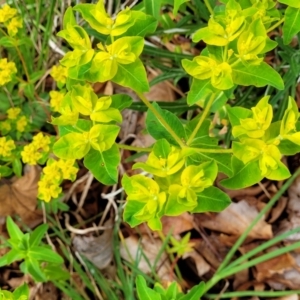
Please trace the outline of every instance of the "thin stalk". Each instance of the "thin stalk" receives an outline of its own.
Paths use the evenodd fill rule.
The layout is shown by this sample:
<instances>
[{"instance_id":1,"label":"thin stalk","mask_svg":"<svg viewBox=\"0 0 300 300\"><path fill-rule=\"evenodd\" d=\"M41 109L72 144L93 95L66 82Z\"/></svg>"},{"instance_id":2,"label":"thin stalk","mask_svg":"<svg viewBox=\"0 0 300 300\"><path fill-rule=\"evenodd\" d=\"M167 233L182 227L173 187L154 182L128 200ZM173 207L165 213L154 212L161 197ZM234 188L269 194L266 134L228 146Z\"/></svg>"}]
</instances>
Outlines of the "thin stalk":
<instances>
[{"instance_id":1,"label":"thin stalk","mask_svg":"<svg viewBox=\"0 0 300 300\"><path fill-rule=\"evenodd\" d=\"M273 297L282 297L295 294L300 294L300 290L296 290L292 291L247 291L231 292L225 293L221 295L215 294L206 294L205 297L210 299L229 298L248 297L264 297L262 298Z\"/></svg>"},{"instance_id":2,"label":"thin stalk","mask_svg":"<svg viewBox=\"0 0 300 300\"><path fill-rule=\"evenodd\" d=\"M137 152L151 152L152 150L152 148L147 148L139 147L131 146L124 144L119 144L117 143L118 148L122 149L129 150Z\"/></svg>"},{"instance_id":3,"label":"thin stalk","mask_svg":"<svg viewBox=\"0 0 300 300\"><path fill-rule=\"evenodd\" d=\"M264 215L280 198L300 173L300 167L285 183L280 189L272 198L268 203L260 212L252 222L250 225L239 238L228 253L216 272L212 279L207 282L206 287L206 291L207 291L215 284L221 279L220 274L223 269L227 266L229 262L232 258L237 250L242 244L245 240L250 232L257 223Z\"/></svg>"},{"instance_id":4,"label":"thin stalk","mask_svg":"<svg viewBox=\"0 0 300 300\"><path fill-rule=\"evenodd\" d=\"M277 22L267 30L267 34L268 33L272 31L284 22L285 18L283 18Z\"/></svg>"},{"instance_id":5,"label":"thin stalk","mask_svg":"<svg viewBox=\"0 0 300 300\"><path fill-rule=\"evenodd\" d=\"M249 261L237 266L230 268L223 269L223 271L219 272L219 278L222 279L228 277L241 271L257 265L261 263L291 251L294 250L298 249L300 247L300 243L299 241L295 243L275 250L267 253Z\"/></svg>"},{"instance_id":6,"label":"thin stalk","mask_svg":"<svg viewBox=\"0 0 300 300\"><path fill-rule=\"evenodd\" d=\"M212 8L209 2L209 0L204 0L204 2L207 8L211 15L215 14L214 13Z\"/></svg>"},{"instance_id":7,"label":"thin stalk","mask_svg":"<svg viewBox=\"0 0 300 300\"><path fill-rule=\"evenodd\" d=\"M223 270L232 268L240 264L241 263L243 263L248 259L252 257L262 251L268 248L285 239L289 236L293 234L298 233L300 232L300 227L298 227L294 229L284 233L266 242L265 242L259 246L248 252L237 259L232 263L227 266L227 267Z\"/></svg>"},{"instance_id":8,"label":"thin stalk","mask_svg":"<svg viewBox=\"0 0 300 300\"><path fill-rule=\"evenodd\" d=\"M181 148L185 148L186 147L182 140L180 139L170 126L159 113L152 105L146 97L141 93L136 92L139 97L148 108L148 109L152 111L152 112L156 117L162 124L165 128L175 140L179 145Z\"/></svg>"},{"instance_id":9,"label":"thin stalk","mask_svg":"<svg viewBox=\"0 0 300 300\"><path fill-rule=\"evenodd\" d=\"M50 36L52 32L51 28L53 23L53 19L54 10L57 0L54 0L50 1L51 5L49 10L47 10L47 13L48 17L46 26L43 37L44 37L42 44L42 47L40 55L38 62L38 70L40 70L44 61L46 63L45 57L46 59L47 55L47 54L49 50L49 47L47 47L50 37Z\"/></svg>"},{"instance_id":10,"label":"thin stalk","mask_svg":"<svg viewBox=\"0 0 300 300\"><path fill-rule=\"evenodd\" d=\"M196 152L207 153L231 153L234 151L231 149L214 149L198 148L188 147L185 149L190 149Z\"/></svg>"},{"instance_id":11,"label":"thin stalk","mask_svg":"<svg viewBox=\"0 0 300 300\"><path fill-rule=\"evenodd\" d=\"M208 114L213 103L215 99L215 94L213 93L210 98L208 102L205 107L204 111L203 111L200 119L197 125L193 131L187 142L187 145L189 145L193 140L203 123Z\"/></svg>"}]
</instances>

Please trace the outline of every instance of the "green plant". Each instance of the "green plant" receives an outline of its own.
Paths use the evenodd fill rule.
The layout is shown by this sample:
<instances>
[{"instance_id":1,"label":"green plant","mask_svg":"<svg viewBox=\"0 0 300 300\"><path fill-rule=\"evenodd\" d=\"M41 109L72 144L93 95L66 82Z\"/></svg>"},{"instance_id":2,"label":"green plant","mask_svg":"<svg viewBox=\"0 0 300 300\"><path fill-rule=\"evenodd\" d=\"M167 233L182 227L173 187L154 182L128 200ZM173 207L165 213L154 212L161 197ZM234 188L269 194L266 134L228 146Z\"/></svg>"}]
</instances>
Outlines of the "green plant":
<instances>
[{"instance_id":1,"label":"green plant","mask_svg":"<svg viewBox=\"0 0 300 300\"><path fill-rule=\"evenodd\" d=\"M13 293L3 290L0 289L0 299L3 300L28 300L29 298L29 289L27 285L25 284L24 284L15 289Z\"/></svg>"},{"instance_id":2,"label":"green plant","mask_svg":"<svg viewBox=\"0 0 300 300\"><path fill-rule=\"evenodd\" d=\"M159 19L163 29L174 29L167 14L160 15L161 5L173 5L173 14L177 14L181 7L191 3L180 0L143 1L132 10L127 8L112 17L105 11L104 1L100 0L97 4L78 4L65 12L62 31L57 35L66 41L72 48L52 70L51 75L57 83L58 90L50 91L51 125L59 127L57 140L53 128L46 124L53 135L42 134L41 129L50 118L47 103L36 94L35 84L43 74L41 58L35 71L26 62L22 53L32 52L32 45L22 29L22 24L14 9L6 5L0 9L1 37L0 44L8 49L8 57L18 57L16 65L6 58L0 59L0 83L3 87L6 101L1 110L5 115L5 120L0 122L1 133L5 136L0 139L1 176L10 177L13 173L21 177L23 163L45 165L39 184L39 199L45 201L58 201L62 194L61 182L65 179L74 180L78 169L75 161L83 159L84 166L104 185L118 184L118 166L121 160L119 149L126 149L149 154L147 162L134 164L132 168L144 170L148 175L123 176L122 182L127 198L123 216L125 221L133 227L146 221L152 230L161 230L162 226L160 219L163 215L176 216L182 213L220 212L230 204L230 198L220 189L213 185L219 172L228 177L220 182L224 188L239 189L253 185L266 178L272 180L285 180L291 176L289 170L281 161L282 156L293 155L300 151L299 112L292 97L275 113L271 104L273 99L267 96L255 100L255 105L248 110L248 105L234 106L231 100L240 86L269 87L284 90L284 82L280 74L264 61L265 54L277 48L277 42L270 39L267 34L282 24L284 44L288 44L300 30L299 7L298 1L246 0L223 0L220 5L211 6L212 0L195 4L200 18L207 20L207 27L189 29L194 43L204 40L206 47L194 59L184 54L152 49L144 43L144 38L156 31ZM192 113L185 121L170 109L162 108L159 104L150 102L143 94L150 89L143 62L140 57L143 52L149 55L155 53L177 61L177 73L164 75L156 81L190 75L191 83L186 102L175 111L188 110L187 105L201 107L201 113L195 117ZM123 109L134 106L129 96L121 94L111 96L95 94L93 83L111 81L136 92L143 104L143 109L147 108L146 129L156 141L151 148L132 147L117 142ZM17 232L18 244L10 244L18 258L29 262L30 268L23 267L23 271L30 272L36 280L45 280L45 274L39 269L41 260L35 261L32 269L30 238ZM201 284L193 289L198 298L221 279L245 267L235 262L227 265L238 246L235 246L213 278L206 284ZM214 131L211 115L221 116L224 123L231 126L226 143ZM163 297L184 298L173 285L166 291L156 284L155 293ZM149 291L141 277L137 280L138 292ZM79 26L74 16L74 11L81 15L86 24ZM32 109L41 116L40 122L32 122ZM93 34L99 41L95 48L90 38ZM40 56L45 57L48 34ZM2 265L12 262L12 257L2 259ZM266 259L281 252L277 251L260 258ZM26 96L20 99L17 95L20 89ZM168 40L171 36L163 31L163 39ZM296 246L290 246L281 251L288 251ZM25 243L27 248L20 248L20 243ZM255 264L255 258L247 266ZM8 219L8 228L13 223ZM52 24L48 19L47 28Z\"/></svg>"},{"instance_id":3,"label":"green plant","mask_svg":"<svg viewBox=\"0 0 300 300\"><path fill-rule=\"evenodd\" d=\"M20 264L20 268L23 273L31 275L36 282L44 282L50 280L68 279L69 273L61 270L61 265L64 261L62 257L52 250L50 246L46 245L41 245L41 241L47 231L48 226L45 224L39 226L31 233L23 233L17 225L13 221L11 217L7 217L7 221L6 224L10 239L7 242L7 246L12 249L0 258L0 267L7 265L20 260L25 260Z\"/></svg>"}]
</instances>

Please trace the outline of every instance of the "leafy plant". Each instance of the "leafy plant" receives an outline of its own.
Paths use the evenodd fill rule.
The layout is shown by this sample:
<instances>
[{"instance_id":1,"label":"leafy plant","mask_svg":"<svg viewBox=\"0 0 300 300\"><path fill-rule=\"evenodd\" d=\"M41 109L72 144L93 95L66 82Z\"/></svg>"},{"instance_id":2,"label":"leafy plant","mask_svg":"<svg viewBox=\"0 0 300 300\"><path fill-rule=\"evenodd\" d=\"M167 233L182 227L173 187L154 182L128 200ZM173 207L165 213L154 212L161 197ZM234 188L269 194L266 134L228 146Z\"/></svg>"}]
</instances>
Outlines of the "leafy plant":
<instances>
[{"instance_id":1,"label":"leafy plant","mask_svg":"<svg viewBox=\"0 0 300 300\"><path fill-rule=\"evenodd\" d=\"M28 300L29 298L29 289L27 285L25 283L14 290L14 292L11 292L3 290L0 289L0 299L3 300Z\"/></svg>"},{"instance_id":2,"label":"leafy plant","mask_svg":"<svg viewBox=\"0 0 300 300\"><path fill-rule=\"evenodd\" d=\"M20 260L25 260L21 263L20 268L23 273L31 275L36 282L44 282L48 280L56 280L68 278L68 273L61 270L61 264L64 262L62 257L52 250L50 246L46 245L41 245L41 241L45 234L48 228L47 224L40 225L31 233L23 233L17 225L13 221L11 217L7 217L7 221L6 224L10 239L6 241L11 250L0 258L0 267L7 265Z\"/></svg>"}]
</instances>

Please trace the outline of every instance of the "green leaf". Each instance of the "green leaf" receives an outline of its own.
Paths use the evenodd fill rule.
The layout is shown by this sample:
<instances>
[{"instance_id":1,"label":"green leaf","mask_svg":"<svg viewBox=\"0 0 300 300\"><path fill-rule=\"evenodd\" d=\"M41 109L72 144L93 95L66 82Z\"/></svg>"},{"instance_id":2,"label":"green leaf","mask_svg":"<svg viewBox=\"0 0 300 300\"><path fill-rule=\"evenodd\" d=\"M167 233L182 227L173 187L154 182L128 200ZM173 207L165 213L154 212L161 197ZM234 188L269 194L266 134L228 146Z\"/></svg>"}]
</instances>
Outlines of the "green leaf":
<instances>
[{"instance_id":1,"label":"green leaf","mask_svg":"<svg viewBox=\"0 0 300 300\"><path fill-rule=\"evenodd\" d=\"M32 258L30 259L26 259L25 262L26 268L28 272L33 278L36 282L46 282L47 280L47 279L40 266L37 260L36 260Z\"/></svg>"},{"instance_id":2,"label":"green leaf","mask_svg":"<svg viewBox=\"0 0 300 300\"><path fill-rule=\"evenodd\" d=\"M280 145L279 143L278 148L281 154L286 155L294 155L300 152L300 145L297 145L292 142L288 140L281 140Z\"/></svg>"},{"instance_id":3,"label":"green leaf","mask_svg":"<svg viewBox=\"0 0 300 300\"><path fill-rule=\"evenodd\" d=\"M197 300L201 299L201 298L205 291L205 284L204 282L200 282L200 283L192 288L187 294L182 297L181 297L177 300Z\"/></svg>"},{"instance_id":4,"label":"green leaf","mask_svg":"<svg viewBox=\"0 0 300 300\"><path fill-rule=\"evenodd\" d=\"M213 85L212 87L210 79L205 80L201 80L193 78L191 86L187 96L187 102L190 106L198 102L204 103L206 99L210 97L214 90Z\"/></svg>"},{"instance_id":5,"label":"green leaf","mask_svg":"<svg viewBox=\"0 0 300 300\"><path fill-rule=\"evenodd\" d=\"M13 172L13 171L10 167L4 166L0 166L0 178L5 177L6 177L10 176Z\"/></svg>"},{"instance_id":6,"label":"green leaf","mask_svg":"<svg viewBox=\"0 0 300 300\"><path fill-rule=\"evenodd\" d=\"M89 120L87 120L79 119L75 125L64 125L58 126L59 132L60 137L61 137L69 133L80 133L83 131L89 131L92 127L92 122Z\"/></svg>"},{"instance_id":7,"label":"green leaf","mask_svg":"<svg viewBox=\"0 0 300 300\"><path fill-rule=\"evenodd\" d=\"M27 284L25 282L24 284L16 288L13 293L14 299L19 300L25 300L29 299L29 288Z\"/></svg>"},{"instance_id":8,"label":"green leaf","mask_svg":"<svg viewBox=\"0 0 300 300\"><path fill-rule=\"evenodd\" d=\"M133 228L145 221L138 219L134 216L136 213L136 212L141 210L145 205L144 203L138 201L134 201L130 200L132 201L127 201L124 208L123 217L124 221L130 225Z\"/></svg>"},{"instance_id":9,"label":"green leaf","mask_svg":"<svg viewBox=\"0 0 300 300\"><path fill-rule=\"evenodd\" d=\"M9 235L10 239L18 240L20 241L22 240L24 235L18 226L14 222L10 216L8 216L6 221L6 225Z\"/></svg>"},{"instance_id":10,"label":"green leaf","mask_svg":"<svg viewBox=\"0 0 300 300\"><path fill-rule=\"evenodd\" d=\"M7 48L15 47L17 44L17 43L16 39L15 39L11 37L6 36L1 38L0 39L0 45Z\"/></svg>"},{"instance_id":11,"label":"green leaf","mask_svg":"<svg viewBox=\"0 0 300 300\"><path fill-rule=\"evenodd\" d=\"M110 106L111 108L115 108L119 110L120 111L124 110L126 108L130 107L132 103L132 100L130 96L125 94L116 94L111 96L112 102Z\"/></svg>"},{"instance_id":12,"label":"green leaf","mask_svg":"<svg viewBox=\"0 0 300 300\"><path fill-rule=\"evenodd\" d=\"M284 90L284 84L282 79L280 75L270 66L266 63L262 61L260 65L245 65L241 62L232 67L232 74L233 82L239 85L248 86L253 85L257 87L262 87L268 85L270 85L280 90Z\"/></svg>"},{"instance_id":13,"label":"green leaf","mask_svg":"<svg viewBox=\"0 0 300 300\"><path fill-rule=\"evenodd\" d=\"M297 0L278 0L279 3L282 3L292 7L299 8L300 8L300 2Z\"/></svg>"},{"instance_id":14,"label":"green leaf","mask_svg":"<svg viewBox=\"0 0 300 300\"><path fill-rule=\"evenodd\" d=\"M261 171L259 167L258 161L250 162L248 164L244 165L245 164L234 156L232 158L232 167L234 171L234 175L231 177L221 181L220 184L224 187L226 188L236 190L234 189L239 189L251 186L259 182L263 179L263 176L261 175Z\"/></svg>"},{"instance_id":15,"label":"green leaf","mask_svg":"<svg viewBox=\"0 0 300 300\"><path fill-rule=\"evenodd\" d=\"M84 159L84 163L85 167L89 169L97 180L106 185L112 185L118 183L118 166L120 162L120 154L118 148L115 143L109 150L102 152L92 149L89 152Z\"/></svg>"},{"instance_id":16,"label":"green leaf","mask_svg":"<svg viewBox=\"0 0 300 300\"><path fill-rule=\"evenodd\" d=\"M174 0L174 4L173 13L176 18L179 9L181 5L185 3L186 2L191 1L189 0Z\"/></svg>"},{"instance_id":17,"label":"green leaf","mask_svg":"<svg viewBox=\"0 0 300 300\"><path fill-rule=\"evenodd\" d=\"M47 224L43 224L39 226L30 234L30 241L29 239L30 246L36 246L40 244L42 239L47 231L48 230L48 226Z\"/></svg>"},{"instance_id":18,"label":"green leaf","mask_svg":"<svg viewBox=\"0 0 300 300\"><path fill-rule=\"evenodd\" d=\"M151 15L157 19L158 19L160 14L161 0L143 0L144 5L146 14L147 14Z\"/></svg>"},{"instance_id":19,"label":"green leaf","mask_svg":"<svg viewBox=\"0 0 300 300\"><path fill-rule=\"evenodd\" d=\"M212 186L207 188L202 192L197 194L197 199L198 203L196 207L192 210L193 213L212 212L219 212L225 209L231 202L231 200L227 194L222 191L219 188Z\"/></svg>"},{"instance_id":20,"label":"green leaf","mask_svg":"<svg viewBox=\"0 0 300 300\"><path fill-rule=\"evenodd\" d=\"M0 267L7 266L5 265L10 265L12 262L20 260L24 258L24 254L19 251L20 250L13 249L1 257L0 258Z\"/></svg>"},{"instance_id":21,"label":"green leaf","mask_svg":"<svg viewBox=\"0 0 300 300\"><path fill-rule=\"evenodd\" d=\"M30 249L28 253L28 256L35 260L45 262L51 262L57 264L62 264L64 261L62 257L51 249L47 248L49 247L41 246L33 246L35 247L30 247Z\"/></svg>"},{"instance_id":22,"label":"green leaf","mask_svg":"<svg viewBox=\"0 0 300 300\"><path fill-rule=\"evenodd\" d=\"M58 157L64 159L80 159L84 157L88 152L90 149L90 143L86 143L86 141L82 133L69 133L60 138L53 146L53 153Z\"/></svg>"},{"instance_id":23,"label":"green leaf","mask_svg":"<svg viewBox=\"0 0 300 300\"><path fill-rule=\"evenodd\" d=\"M137 293L140 300L161 300L161 296L156 292L148 287L147 288L146 282L143 276L139 275L138 275L136 279L136 283Z\"/></svg>"},{"instance_id":24,"label":"green leaf","mask_svg":"<svg viewBox=\"0 0 300 300\"><path fill-rule=\"evenodd\" d=\"M293 37L299 32L300 32L300 6L296 7L298 8L292 7L287 7L285 11L285 19L282 30L283 30L283 36L284 44L288 44L291 42ZM296 2L300 3L299 1Z\"/></svg>"},{"instance_id":25,"label":"green leaf","mask_svg":"<svg viewBox=\"0 0 300 300\"><path fill-rule=\"evenodd\" d=\"M146 74L145 68L143 64L140 59L137 59L136 61L130 64L122 65L123 64L118 64L118 70L117 74L113 77L112 81L122 86L131 88L133 90L137 92L142 93L149 91L149 86Z\"/></svg>"},{"instance_id":26,"label":"green leaf","mask_svg":"<svg viewBox=\"0 0 300 300\"><path fill-rule=\"evenodd\" d=\"M231 160L232 154L228 153L204 153L198 152L188 157L188 161L192 163L192 164L196 164L211 160L213 160L217 163L219 171L219 172L223 173L228 176L232 176L233 172L231 164ZM219 149L221 148L216 148Z\"/></svg>"},{"instance_id":27,"label":"green leaf","mask_svg":"<svg viewBox=\"0 0 300 300\"><path fill-rule=\"evenodd\" d=\"M162 124L150 110L149 110L147 114L146 121L146 125L147 129L151 136L158 140L161 139L165 139L170 143L174 145L178 145L178 144ZM156 109L161 116L169 125L173 130L181 139L186 140L186 134L183 126L181 122L178 117L174 114L166 110L161 109L157 103L153 103L154 108Z\"/></svg>"},{"instance_id":28,"label":"green leaf","mask_svg":"<svg viewBox=\"0 0 300 300\"><path fill-rule=\"evenodd\" d=\"M240 125L240 119L244 119L250 117L252 114L251 110L241 107L228 107L227 109L229 120L232 126L235 126Z\"/></svg>"},{"instance_id":29,"label":"green leaf","mask_svg":"<svg viewBox=\"0 0 300 300\"><path fill-rule=\"evenodd\" d=\"M143 12L139 11L131 11L131 17L135 19L135 22L133 26L129 28L125 34L123 35L130 36L141 36L143 37L154 32L156 30L158 22L156 18L152 16L148 15L145 15Z\"/></svg>"}]
</instances>

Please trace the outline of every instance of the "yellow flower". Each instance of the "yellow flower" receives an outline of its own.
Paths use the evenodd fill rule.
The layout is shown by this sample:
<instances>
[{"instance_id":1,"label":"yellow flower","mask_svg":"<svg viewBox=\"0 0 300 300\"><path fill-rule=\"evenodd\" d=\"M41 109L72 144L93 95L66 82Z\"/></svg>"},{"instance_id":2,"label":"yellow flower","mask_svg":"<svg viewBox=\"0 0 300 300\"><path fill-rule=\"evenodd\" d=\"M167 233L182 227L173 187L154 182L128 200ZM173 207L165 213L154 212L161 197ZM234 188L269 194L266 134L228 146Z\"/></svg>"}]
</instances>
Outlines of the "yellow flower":
<instances>
[{"instance_id":1,"label":"yellow flower","mask_svg":"<svg viewBox=\"0 0 300 300\"><path fill-rule=\"evenodd\" d=\"M50 91L49 96L50 94L50 105L52 109L52 110L58 112L60 108L61 103L65 95L64 93L57 91Z\"/></svg>"},{"instance_id":2,"label":"yellow flower","mask_svg":"<svg viewBox=\"0 0 300 300\"><path fill-rule=\"evenodd\" d=\"M34 144L37 149L41 149L46 152L48 152L50 149L49 144L50 146L51 141L49 137L50 136L43 135L40 131L35 137L34 135L32 144Z\"/></svg>"},{"instance_id":3,"label":"yellow flower","mask_svg":"<svg viewBox=\"0 0 300 300\"><path fill-rule=\"evenodd\" d=\"M13 18L9 21L9 22L7 26L8 34L11 36L15 36L17 34L18 30L18 28L22 28L23 27L23 23L21 18L17 17Z\"/></svg>"},{"instance_id":4,"label":"yellow flower","mask_svg":"<svg viewBox=\"0 0 300 300\"><path fill-rule=\"evenodd\" d=\"M54 159L49 159L47 163L47 166L43 168L43 173L50 178L52 178L52 180L54 180L58 182L62 180L62 176L61 171L58 165L57 161L53 160Z\"/></svg>"},{"instance_id":5,"label":"yellow flower","mask_svg":"<svg viewBox=\"0 0 300 300\"><path fill-rule=\"evenodd\" d=\"M11 108L7 110L8 119L12 119L11 120L17 119L18 115L20 114L21 110L18 106L17 108Z\"/></svg>"},{"instance_id":6,"label":"yellow flower","mask_svg":"<svg viewBox=\"0 0 300 300\"><path fill-rule=\"evenodd\" d=\"M38 160L42 157L42 155L38 150L37 146L35 144L31 143L31 144L26 145L21 153L22 159L24 163L28 163L30 165L36 165Z\"/></svg>"},{"instance_id":7,"label":"yellow flower","mask_svg":"<svg viewBox=\"0 0 300 300\"><path fill-rule=\"evenodd\" d=\"M0 123L0 125L1 131L8 132L11 130L11 124L9 120L6 120Z\"/></svg>"},{"instance_id":8,"label":"yellow flower","mask_svg":"<svg viewBox=\"0 0 300 300\"><path fill-rule=\"evenodd\" d=\"M0 23L2 23L6 22L10 19L16 15L17 11L16 9L10 7L9 5L5 4L4 4L0 10Z\"/></svg>"},{"instance_id":9,"label":"yellow flower","mask_svg":"<svg viewBox=\"0 0 300 300\"><path fill-rule=\"evenodd\" d=\"M27 118L24 116L22 116L17 120L16 125L17 131L22 132L24 132L26 126L28 122L27 123Z\"/></svg>"},{"instance_id":10,"label":"yellow flower","mask_svg":"<svg viewBox=\"0 0 300 300\"><path fill-rule=\"evenodd\" d=\"M60 159L57 163L57 164L61 171L63 178L63 179L72 180L72 181L75 180L77 172L78 172L78 168L74 166L74 164L75 160L69 159L71 160L66 160Z\"/></svg>"},{"instance_id":11,"label":"yellow flower","mask_svg":"<svg viewBox=\"0 0 300 300\"><path fill-rule=\"evenodd\" d=\"M4 85L12 80L12 77L17 71L16 67L14 62L7 62L7 59L5 58L1 59L0 60L0 86Z\"/></svg>"},{"instance_id":12,"label":"yellow flower","mask_svg":"<svg viewBox=\"0 0 300 300\"><path fill-rule=\"evenodd\" d=\"M4 157L9 157L11 155L11 151L16 148L15 144L13 140L7 140L6 137L1 137L0 140L0 155Z\"/></svg>"},{"instance_id":13,"label":"yellow flower","mask_svg":"<svg viewBox=\"0 0 300 300\"><path fill-rule=\"evenodd\" d=\"M53 66L51 71L50 74L53 78L54 80L63 84L67 83L66 82L67 72L67 68L60 65L56 65L58 66Z\"/></svg>"},{"instance_id":14,"label":"yellow flower","mask_svg":"<svg viewBox=\"0 0 300 300\"><path fill-rule=\"evenodd\" d=\"M51 177L47 176L43 176L41 180L38 183L38 198L45 201L45 202L49 202L51 199L52 198L57 198L61 192L63 190L62 189L58 184L57 182L53 181Z\"/></svg>"}]
</instances>

